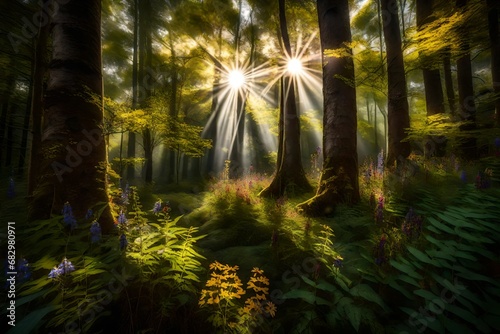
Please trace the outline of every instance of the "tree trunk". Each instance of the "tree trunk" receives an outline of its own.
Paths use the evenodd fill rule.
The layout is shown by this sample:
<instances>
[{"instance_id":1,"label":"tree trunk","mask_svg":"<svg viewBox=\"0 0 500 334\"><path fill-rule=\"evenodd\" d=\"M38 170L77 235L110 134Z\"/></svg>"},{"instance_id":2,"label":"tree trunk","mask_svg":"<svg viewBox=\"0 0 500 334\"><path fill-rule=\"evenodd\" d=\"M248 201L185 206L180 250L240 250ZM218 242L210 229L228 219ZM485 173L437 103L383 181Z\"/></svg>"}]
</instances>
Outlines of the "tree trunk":
<instances>
[{"instance_id":1,"label":"tree trunk","mask_svg":"<svg viewBox=\"0 0 500 334\"><path fill-rule=\"evenodd\" d=\"M133 40L133 53L132 76L132 108L133 110L137 109L138 105L138 56L139 12L139 3L138 5L139 0L134 0L134 5L133 9L134 13ZM135 158L136 152L136 133L129 131L128 135L127 148L127 159ZM127 179L130 181L135 178L135 164L129 164L127 167Z\"/></svg>"},{"instance_id":2,"label":"tree trunk","mask_svg":"<svg viewBox=\"0 0 500 334\"><path fill-rule=\"evenodd\" d=\"M18 106L16 104L12 104L10 105L10 109L8 112L7 130L6 145L6 150L5 165L6 167L10 167L11 171L11 174L15 174L13 173L12 160L13 153L14 137L14 119L16 115Z\"/></svg>"},{"instance_id":3,"label":"tree trunk","mask_svg":"<svg viewBox=\"0 0 500 334\"><path fill-rule=\"evenodd\" d=\"M440 72L438 68L433 68L436 56L425 52L420 52L419 56L422 66L426 102L427 116L430 116L443 113L445 112L444 105L444 97L441 82ZM416 5L417 11L416 9L417 28L420 30L427 24L431 23L433 21L431 17L433 10L433 0L417 0ZM433 155L441 157L445 155L446 140L442 137L433 136L428 138L425 151L425 155L428 156Z\"/></svg>"},{"instance_id":4,"label":"tree trunk","mask_svg":"<svg viewBox=\"0 0 500 334\"><path fill-rule=\"evenodd\" d=\"M406 129L410 127L409 110L407 96L407 91L402 49L401 38L396 0L380 0L382 12L387 15L383 15L384 29L383 28L387 57L388 93L388 150L386 164L389 166L400 160L408 157L411 150L409 142L401 141L406 138Z\"/></svg>"},{"instance_id":5,"label":"tree trunk","mask_svg":"<svg viewBox=\"0 0 500 334\"><path fill-rule=\"evenodd\" d=\"M282 78L280 116L280 128L278 140L279 147L278 152L277 169L271 184L260 193L261 196L268 196L276 198L283 196L287 187L292 186L298 191L309 191L311 187L305 175L301 159L300 134L300 125L295 96L295 87L294 78L287 74ZM279 0L279 7L280 29L284 47L288 58L292 55L290 42L288 34L284 0Z\"/></svg>"},{"instance_id":6,"label":"tree trunk","mask_svg":"<svg viewBox=\"0 0 500 334\"><path fill-rule=\"evenodd\" d=\"M59 10L53 18L52 31L52 59L49 66L49 77L44 104L44 112L41 151L47 153L42 156L40 166L40 180L34 192L30 210L30 219L47 219L52 214L60 214L64 204L67 200L72 206L77 219L83 217L88 209L98 204L108 204L105 164L107 160L105 143L101 128L103 117L102 106L90 102L88 94L83 93L87 90L102 97L101 40L100 20L101 16L101 0L90 0L85 2L73 1L59 5ZM113 227L113 219L108 205L99 220L104 233L110 233Z\"/></svg>"},{"instance_id":7,"label":"tree trunk","mask_svg":"<svg viewBox=\"0 0 500 334\"><path fill-rule=\"evenodd\" d=\"M450 51L446 50L443 54L443 68L446 91L449 108L452 115L456 114L455 97L451 68Z\"/></svg>"},{"instance_id":8,"label":"tree trunk","mask_svg":"<svg viewBox=\"0 0 500 334\"><path fill-rule=\"evenodd\" d=\"M497 127L500 127L500 42L499 25L498 21L499 17L500 5L497 1L491 0L487 0L489 10L488 14L488 18L489 34L491 46L491 69L494 93L495 93L495 122Z\"/></svg>"},{"instance_id":9,"label":"tree trunk","mask_svg":"<svg viewBox=\"0 0 500 334\"><path fill-rule=\"evenodd\" d=\"M336 204L340 202L356 203L360 200L358 178L356 89L351 83L355 80L353 59L349 56L342 57L323 57L323 86L324 106L323 129L323 168L316 196L298 206L308 215L322 215L332 213ZM317 5L320 33L321 47L322 51L347 47L351 41L351 37L348 0L334 1L318 0Z\"/></svg>"},{"instance_id":10,"label":"tree trunk","mask_svg":"<svg viewBox=\"0 0 500 334\"><path fill-rule=\"evenodd\" d=\"M152 29L151 25L152 13L151 4L150 0L144 0L140 1L141 5L139 13L140 53L139 83L144 93L144 98L140 100L143 107L147 107L148 99L151 95L154 84L147 79L154 79L146 75L147 69L152 69ZM153 157L154 145L153 136L150 129L146 128L143 132L143 143L145 159L145 170L144 172L145 182L149 184L152 183L153 175Z\"/></svg>"},{"instance_id":11,"label":"tree trunk","mask_svg":"<svg viewBox=\"0 0 500 334\"><path fill-rule=\"evenodd\" d=\"M468 131L476 129L476 108L474 98L474 93L472 75L472 71L469 46L466 40L464 39L459 47L463 55L457 60L457 74L458 94L460 119L471 123L465 125L460 128L463 131ZM478 158L476 138L472 137L468 137L462 141L461 149L463 158L473 160ZM456 4L459 10L466 10L467 0L457 0ZM461 31L462 35L467 33L465 31Z\"/></svg>"}]
</instances>

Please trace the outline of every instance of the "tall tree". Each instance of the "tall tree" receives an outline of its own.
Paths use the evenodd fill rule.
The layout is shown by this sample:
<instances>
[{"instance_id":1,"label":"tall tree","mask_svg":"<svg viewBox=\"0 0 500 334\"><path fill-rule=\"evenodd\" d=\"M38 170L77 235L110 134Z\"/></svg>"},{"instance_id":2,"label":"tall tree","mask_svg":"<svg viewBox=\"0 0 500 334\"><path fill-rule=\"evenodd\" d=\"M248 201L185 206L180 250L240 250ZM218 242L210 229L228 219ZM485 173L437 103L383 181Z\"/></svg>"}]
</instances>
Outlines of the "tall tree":
<instances>
[{"instance_id":1,"label":"tall tree","mask_svg":"<svg viewBox=\"0 0 500 334\"><path fill-rule=\"evenodd\" d=\"M132 75L132 109L137 109L138 105L138 51L139 17L139 0L134 0L132 8L133 12L133 46ZM127 151L127 159L135 158L136 152L136 133L130 130L128 134ZM127 166L127 178L129 181L135 179L135 167L132 163Z\"/></svg>"},{"instance_id":2,"label":"tall tree","mask_svg":"<svg viewBox=\"0 0 500 334\"><path fill-rule=\"evenodd\" d=\"M140 88L144 92L144 96L141 100L141 107L146 108L149 101L147 100L151 97L155 78L151 77L153 51L152 48L152 23L153 15L152 11L151 0L143 0L139 2L139 63L140 61L138 76ZM144 171L144 178L146 183L151 183L153 178L153 163L154 139L150 129L148 127L143 130L142 135L145 162Z\"/></svg>"},{"instance_id":3,"label":"tall tree","mask_svg":"<svg viewBox=\"0 0 500 334\"><path fill-rule=\"evenodd\" d=\"M388 96L388 140L387 165L393 164L399 160L404 159L409 156L411 150L409 141L402 142L406 138L405 129L410 128L409 109L407 95L407 90L405 72L403 58L401 37L398 14L398 5L396 0L380 0L383 14L384 36L386 46L387 62Z\"/></svg>"},{"instance_id":4,"label":"tall tree","mask_svg":"<svg viewBox=\"0 0 500 334\"><path fill-rule=\"evenodd\" d=\"M30 219L48 219L52 213L60 214L66 200L72 205L76 217L83 217L88 209L99 203L108 203L106 179L105 173L106 149L101 127L103 119L103 107L90 102L90 97L83 93L87 91L102 97L101 40L101 0L90 0L84 2L72 1L59 5L59 9L52 19L52 58L49 65L48 81L44 103L44 111L42 138L42 156L40 166L40 180L34 192L30 210ZM99 219L104 232L110 232L113 226L113 219L108 205Z\"/></svg>"},{"instance_id":5,"label":"tall tree","mask_svg":"<svg viewBox=\"0 0 500 334\"><path fill-rule=\"evenodd\" d=\"M444 105L444 98L439 68L435 68L436 59L436 55L429 52L424 49L419 51L419 56L422 66L422 70L424 82L424 87L427 113L427 117L445 112ZM433 22L433 0L416 0L416 13L417 27L420 31L426 24ZM442 140L435 140L438 138L429 138L429 144L434 142L434 145L426 145L426 154L441 156L444 156L446 143Z\"/></svg>"},{"instance_id":6,"label":"tall tree","mask_svg":"<svg viewBox=\"0 0 500 334\"><path fill-rule=\"evenodd\" d=\"M323 168L316 196L299 206L304 212L311 215L328 214L332 212L336 203L343 201L354 203L360 200L358 178L357 137L357 118L356 91L353 83L355 78L352 52L348 45L351 41L351 37L348 0L331 1L325 0L317 0L317 7L322 51L335 50L323 58L323 88L324 106L323 129Z\"/></svg>"},{"instance_id":7,"label":"tall tree","mask_svg":"<svg viewBox=\"0 0 500 334\"><path fill-rule=\"evenodd\" d=\"M488 8L488 20L489 34L491 46L491 69L494 93L496 94L495 99L495 113L496 125L500 128L500 39L499 24L500 2L492 0L487 0Z\"/></svg>"},{"instance_id":8,"label":"tall tree","mask_svg":"<svg viewBox=\"0 0 500 334\"><path fill-rule=\"evenodd\" d=\"M470 48L465 24L460 24L459 29L461 39L459 47L461 55L456 61L457 67L457 80L458 90L459 110L460 118L468 123L461 127L461 130L467 131L476 129L476 107L474 99L474 90L472 76L472 68L471 63ZM478 156L477 152L476 139L470 136L462 141L462 154L465 159L476 159ZM467 11L467 0L457 0L456 5L457 9L462 12Z\"/></svg>"},{"instance_id":9,"label":"tall tree","mask_svg":"<svg viewBox=\"0 0 500 334\"><path fill-rule=\"evenodd\" d=\"M311 187L305 175L301 160L300 135L300 125L295 96L295 87L292 75L285 75L281 80L281 97L279 123L278 152L277 169L271 184L260 193L261 196L271 196L276 198L282 196L289 185L292 184L302 190L309 190ZM288 57L292 56L291 46L288 31L285 10L285 0L279 0L279 16L280 30L284 48Z\"/></svg>"}]
</instances>

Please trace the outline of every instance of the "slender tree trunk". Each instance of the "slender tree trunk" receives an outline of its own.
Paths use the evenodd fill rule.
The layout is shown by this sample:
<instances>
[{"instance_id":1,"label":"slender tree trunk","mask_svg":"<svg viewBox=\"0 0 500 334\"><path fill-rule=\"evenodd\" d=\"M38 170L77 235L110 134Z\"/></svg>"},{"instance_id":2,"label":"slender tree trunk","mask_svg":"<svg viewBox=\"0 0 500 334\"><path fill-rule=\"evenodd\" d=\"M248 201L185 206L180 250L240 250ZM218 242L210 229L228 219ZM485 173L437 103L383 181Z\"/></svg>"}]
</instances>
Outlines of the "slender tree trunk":
<instances>
[{"instance_id":1,"label":"slender tree trunk","mask_svg":"<svg viewBox=\"0 0 500 334\"><path fill-rule=\"evenodd\" d=\"M435 55L425 52L421 52L419 56L422 66L426 102L427 116L430 116L443 113L445 112L443 91L442 89L440 72L438 68L433 68L433 63L435 63ZM417 0L416 4L417 20L417 27L420 31L426 24L433 22L431 16L433 12L433 0ZM440 157L444 156L445 152L446 142L444 137L433 136L426 139L427 140L425 152L426 156L435 155Z\"/></svg>"},{"instance_id":2,"label":"slender tree trunk","mask_svg":"<svg viewBox=\"0 0 500 334\"><path fill-rule=\"evenodd\" d=\"M382 12L387 14L383 16L384 27L383 31L387 52L388 95L388 140L389 142L386 162L388 166L408 157L411 150L409 142L402 142L406 137L406 129L410 127L409 110L407 96L406 80L404 67L401 38L396 0L380 0Z\"/></svg>"},{"instance_id":3,"label":"slender tree trunk","mask_svg":"<svg viewBox=\"0 0 500 334\"><path fill-rule=\"evenodd\" d=\"M500 5L498 1L491 0L487 0L489 10L488 14L488 18L489 34L491 46L491 69L493 85L494 92L496 96L495 99L495 122L497 127L500 127L500 41L499 24L498 22L500 9Z\"/></svg>"},{"instance_id":4,"label":"slender tree trunk","mask_svg":"<svg viewBox=\"0 0 500 334\"><path fill-rule=\"evenodd\" d=\"M87 90L102 97L101 40L100 20L101 16L101 0L89 0L84 2L74 1L59 5L59 10L53 18L52 33L53 48L49 71L49 77L44 104L44 112L41 150L50 153L43 155L40 165L40 179L34 192L30 210L30 219L47 219L52 214L60 214L64 203L68 201L72 206L76 219L83 217L88 209L98 204L108 204L105 164L107 160L105 143L101 128L103 117L102 105L91 103L88 97L81 93ZM113 227L113 219L108 205L99 220L104 233L110 233Z\"/></svg>"},{"instance_id":5,"label":"slender tree trunk","mask_svg":"<svg viewBox=\"0 0 500 334\"><path fill-rule=\"evenodd\" d=\"M134 0L134 15L133 38L133 47L132 82L132 108L133 110L137 109L138 105L138 52L139 18L139 3L138 5L139 0ZM127 159L135 158L136 152L136 134L130 130L128 134L127 149ZM130 181L135 178L135 164L129 164L127 168L127 179Z\"/></svg>"},{"instance_id":6,"label":"slender tree trunk","mask_svg":"<svg viewBox=\"0 0 500 334\"><path fill-rule=\"evenodd\" d=\"M468 131L476 129L476 108L474 98L474 93L472 75L472 70L469 46L465 38L460 45L460 49L462 52L462 56L457 61L457 79L458 87L459 111L461 120L471 122L461 127L461 131ZM465 159L477 159L478 155L476 142L476 138L470 137L463 140L461 146L462 154ZM456 5L459 10L466 10L467 0L457 0ZM462 34L466 34L466 32L462 30Z\"/></svg>"},{"instance_id":7,"label":"slender tree trunk","mask_svg":"<svg viewBox=\"0 0 500 334\"><path fill-rule=\"evenodd\" d=\"M356 203L360 200L358 178L357 137L357 114L355 85L349 84L355 80L353 59L349 56L342 57L323 57L323 86L324 106L323 129L323 169L316 195L308 201L299 205L299 208L309 215L318 215L331 214L336 204L340 202ZM351 42L351 37L348 0L331 1L325 0L318 0L317 5L320 33L321 51L344 48Z\"/></svg>"},{"instance_id":8,"label":"slender tree trunk","mask_svg":"<svg viewBox=\"0 0 500 334\"><path fill-rule=\"evenodd\" d=\"M278 151L278 158L277 169L274 178L269 186L260 193L261 196L270 196L276 198L283 196L287 187L293 185L297 190L308 191L311 187L305 175L301 159L300 134L300 127L299 116L297 110L295 94L295 86L293 77L288 74L282 78L282 95L281 93L282 108L280 108L280 125L283 124L280 130L278 142L282 149ZM286 53L290 58L292 54L288 33L285 11L285 0L279 0L279 16L281 36Z\"/></svg>"},{"instance_id":9,"label":"slender tree trunk","mask_svg":"<svg viewBox=\"0 0 500 334\"><path fill-rule=\"evenodd\" d=\"M151 23L152 17L151 0L142 0L139 14L140 28L140 37L141 41L140 45L142 58L140 60L140 73L142 69L142 75L139 76L141 87L144 92L144 100L141 101L143 106L147 107L147 99L151 96L154 77L146 76L146 69L152 69L152 30ZM144 174L145 182L149 184L152 183L153 175L153 158L154 144L153 135L150 129L147 128L143 130L143 143L145 159L145 169Z\"/></svg>"},{"instance_id":10,"label":"slender tree trunk","mask_svg":"<svg viewBox=\"0 0 500 334\"><path fill-rule=\"evenodd\" d=\"M450 50L445 50L443 56L443 70L447 97L449 108L452 115L456 114L455 97L451 68L451 61Z\"/></svg>"}]
</instances>

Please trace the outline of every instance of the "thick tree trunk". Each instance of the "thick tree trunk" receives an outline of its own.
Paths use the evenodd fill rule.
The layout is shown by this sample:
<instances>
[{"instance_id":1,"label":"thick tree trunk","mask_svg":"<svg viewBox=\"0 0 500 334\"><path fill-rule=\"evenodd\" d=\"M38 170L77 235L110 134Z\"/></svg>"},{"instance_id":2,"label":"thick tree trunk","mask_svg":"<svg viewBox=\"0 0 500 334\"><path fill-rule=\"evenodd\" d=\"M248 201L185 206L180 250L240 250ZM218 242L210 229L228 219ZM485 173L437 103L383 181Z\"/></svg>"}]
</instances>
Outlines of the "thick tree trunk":
<instances>
[{"instance_id":1,"label":"thick tree trunk","mask_svg":"<svg viewBox=\"0 0 500 334\"><path fill-rule=\"evenodd\" d=\"M499 21L498 23L500 9L500 5L498 1L492 0L487 1L489 10L488 14L488 18L489 34L491 46L491 69L494 93L496 94L495 103L495 122L497 127L500 127L500 44Z\"/></svg>"},{"instance_id":2,"label":"thick tree trunk","mask_svg":"<svg viewBox=\"0 0 500 334\"><path fill-rule=\"evenodd\" d=\"M358 178L356 90L354 86L350 83L355 81L353 58L348 56L345 57L324 57L323 64L323 86L324 106L323 129L323 168L316 196L298 206L308 215L320 215L332 213L336 204L340 202L356 203L360 200ZM322 51L342 48L351 42L351 37L348 0L334 1L318 0L317 5Z\"/></svg>"},{"instance_id":3,"label":"thick tree trunk","mask_svg":"<svg viewBox=\"0 0 500 334\"><path fill-rule=\"evenodd\" d=\"M300 134L300 127L299 116L297 110L295 94L295 85L293 77L287 75L282 78L280 116L280 128L278 142L279 147L278 152L277 169L271 184L260 193L261 196L268 196L276 198L282 197L288 187L293 186L296 191L309 191L311 187L305 175L301 159ZM279 0L280 29L284 47L286 52L289 57L292 55L290 42L288 34L284 0Z\"/></svg>"},{"instance_id":4,"label":"thick tree trunk","mask_svg":"<svg viewBox=\"0 0 500 334\"><path fill-rule=\"evenodd\" d=\"M101 4L100 0L90 0L85 2L73 1L59 5L59 10L53 18L52 33L53 48L52 59L49 66L49 77L44 104L44 113L42 137L42 157L40 165L40 178L33 195L30 211L30 220L49 218L51 214L60 214L64 203L68 201L72 206L77 219L82 218L88 209L98 204L108 204L105 164L107 159L105 143L101 128L103 117L102 106L90 102L89 96L83 92L87 90L102 97L101 43L101 31L100 26ZM103 232L110 232L113 227L113 219L108 205L99 219Z\"/></svg>"},{"instance_id":5,"label":"thick tree trunk","mask_svg":"<svg viewBox=\"0 0 500 334\"><path fill-rule=\"evenodd\" d=\"M459 110L459 116L462 121L471 122L459 128L463 131L468 131L476 129L476 109L474 97L474 92L472 76L472 70L469 46L465 38L460 45L460 49L462 52L462 56L457 61L457 80L458 88ZM461 149L463 158L473 160L478 158L478 154L476 142L476 138L472 137L468 137L462 141ZM456 5L459 10L464 10L467 4L467 0L457 0ZM467 33L462 30L462 34Z\"/></svg>"},{"instance_id":6,"label":"thick tree trunk","mask_svg":"<svg viewBox=\"0 0 500 334\"><path fill-rule=\"evenodd\" d=\"M384 29L383 28L387 57L388 91L388 151L386 161L388 166L408 157L411 150L409 142L402 142L406 137L406 129L410 127L409 110L407 96L406 80L404 67L401 38L396 0L380 0L382 12L387 15L383 15Z\"/></svg>"}]
</instances>

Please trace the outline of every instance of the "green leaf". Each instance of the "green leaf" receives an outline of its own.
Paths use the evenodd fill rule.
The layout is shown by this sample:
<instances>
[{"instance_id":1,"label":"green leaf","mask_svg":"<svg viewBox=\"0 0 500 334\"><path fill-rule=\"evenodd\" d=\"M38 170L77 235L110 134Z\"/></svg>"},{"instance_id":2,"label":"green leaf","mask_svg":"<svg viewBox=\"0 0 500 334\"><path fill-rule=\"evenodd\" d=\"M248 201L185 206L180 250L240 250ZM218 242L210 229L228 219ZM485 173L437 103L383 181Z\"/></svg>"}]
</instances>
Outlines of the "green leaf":
<instances>
[{"instance_id":1,"label":"green leaf","mask_svg":"<svg viewBox=\"0 0 500 334\"><path fill-rule=\"evenodd\" d=\"M372 302L378 304L380 307L385 308L385 305L383 301L380 297L369 285L365 284L361 284L354 286L350 291L353 296L356 296Z\"/></svg>"},{"instance_id":2,"label":"green leaf","mask_svg":"<svg viewBox=\"0 0 500 334\"><path fill-rule=\"evenodd\" d=\"M312 305L314 305L314 304L316 300L316 296L312 292L305 290L304 290L297 289L286 292L282 297L284 299L299 299L303 300Z\"/></svg>"},{"instance_id":3,"label":"green leaf","mask_svg":"<svg viewBox=\"0 0 500 334\"><path fill-rule=\"evenodd\" d=\"M391 258L390 263L393 267L410 276L416 279L423 279L423 277L419 274L409 265L400 263L392 259Z\"/></svg>"},{"instance_id":4,"label":"green leaf","mask_svg":"<svg viewBox=\"0 0 500 334\"><path fill-rule=\"evenodd\" d=\"M415 248L411 246L407 246L408 251L413 255L419 260L425 263L431 264L435 266L439 266L439 263L429 258L426 254Z\"/></svg>"}]
</instances>

